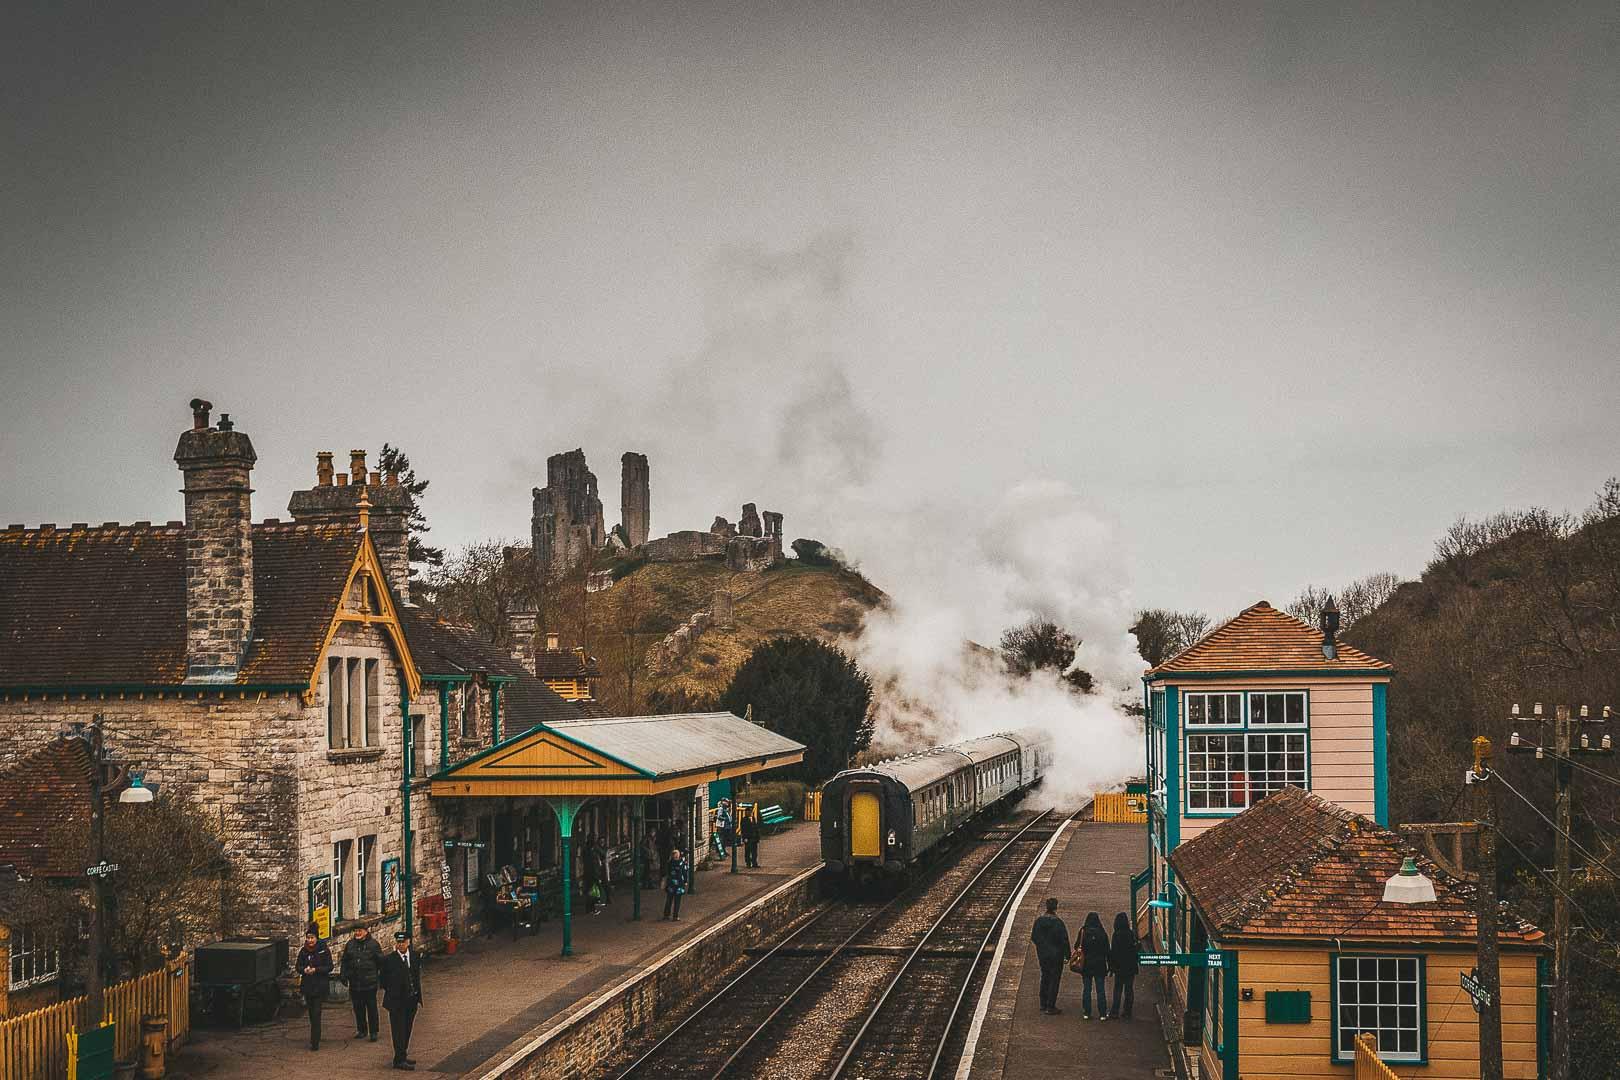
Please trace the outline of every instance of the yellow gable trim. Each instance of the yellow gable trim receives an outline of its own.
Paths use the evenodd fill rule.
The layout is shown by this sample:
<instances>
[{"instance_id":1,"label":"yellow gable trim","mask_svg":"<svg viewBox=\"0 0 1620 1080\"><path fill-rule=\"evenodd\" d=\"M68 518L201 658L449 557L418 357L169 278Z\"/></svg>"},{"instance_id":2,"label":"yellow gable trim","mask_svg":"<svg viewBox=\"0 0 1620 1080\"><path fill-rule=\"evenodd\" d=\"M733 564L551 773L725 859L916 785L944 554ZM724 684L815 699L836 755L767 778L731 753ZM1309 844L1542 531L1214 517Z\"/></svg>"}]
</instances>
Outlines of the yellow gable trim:
<instances>
[{"instance_id":1,"label":"yellow gable trim","mask_svg":"<svg viewBox=\"0 0 1620 1080\"><path fill-rule=\"evenodd\" d=\"M389 640L405 676L407 696L414 697L421 692L421 676L410 653L391 592L386 585L387 579L369 535L365 535L339 595L337 608L327 629L307 692L312 702L326 664L327 654L340 626L346 623L378 626ZM368 587L381 610L369 613L356 612L348 610L348 600L356 581L363 576L369 578Z\"/></svg>"},{"instance_id":2,"label":"yellow gable trim","mask_svg":"<svg viewBox=\"0 0 1620 1080\"><path fill-rule=\"evenodd\" d=\"M542 731L500 753L490 754L452 770L448 777L456 781L477 778L505 779L521 773L526 779L537 779L549 776L586 777L593 781L600 779L623 779L643 781L647 778L634 770L549 732Z\"/></svg>"},{"instance_id":3,"label":"yellow gable trim","mask_svg":"<svg viewBox=\"0 0 1620 1080\"><path fill-rule=\"evenodd\" d=\"M554 748L583 762L576 766L558 763L547 776L547 767L527 768L514 763L506 767L484 771L477 768L493 759L505 762L514 758L532 743L526 740L509 755L496 755L470 763L432 781L431 795L486 797L498 796L629 795L654 795L696 786L714 780L743 776L803 760L802 751L768 757L763 767L755 760L724 767L655 778L644 777L608 759L603 767L586 761L589 749L570 743Z\"/></svg>"}]
</instances>

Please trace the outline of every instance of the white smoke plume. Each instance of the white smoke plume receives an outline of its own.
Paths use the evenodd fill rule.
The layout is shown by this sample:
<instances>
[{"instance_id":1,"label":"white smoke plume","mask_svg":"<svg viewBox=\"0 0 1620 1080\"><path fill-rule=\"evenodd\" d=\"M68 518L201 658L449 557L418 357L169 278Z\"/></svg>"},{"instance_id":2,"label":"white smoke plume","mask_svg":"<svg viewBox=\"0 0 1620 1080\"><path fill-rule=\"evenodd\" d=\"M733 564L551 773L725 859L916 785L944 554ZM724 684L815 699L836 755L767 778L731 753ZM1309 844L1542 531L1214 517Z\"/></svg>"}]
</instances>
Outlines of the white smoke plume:
<instances>
[{"instance_id":1,"label":"white smoke plume","mask_svg":"<svg viewBox=\"0 0 1620 1080\"><path fill-rule=\"evenodd\" d=\"M894 603L871 614L859 638L845 643L878 687L879 748L896 753L993 731L1035 728L1049 733L1057 759L1048 787L1071 799L1107 788L1142 770L1141 730L1120 704L1139 699L1141 664L1128 630L1133 614L1120 544L1108 522L1065 484L1030 476L989 508L972 505L967 495L909 502L882 488L882 425L864 406L849 331L859 317L853 296L858 247L849 233L827 233L793 249L741 247L719 254L706 280L703 346L674 365L652 394L602 424L620 428L628 413L642 432L662 432L651 450L676 462L685 479L712 491L744 489L763 506L787 512L789 536L813 515L816 537L852 556ZM1049 618L1083 640L1076 663L1095 676L1097 693L1080 697L1050 672L1023 681L1008 678L994 649L1003 630L1034 617ZM701 432L702 448L671 439L671 417L681 417L680 430Z\"/></svg>"}]
</instances>

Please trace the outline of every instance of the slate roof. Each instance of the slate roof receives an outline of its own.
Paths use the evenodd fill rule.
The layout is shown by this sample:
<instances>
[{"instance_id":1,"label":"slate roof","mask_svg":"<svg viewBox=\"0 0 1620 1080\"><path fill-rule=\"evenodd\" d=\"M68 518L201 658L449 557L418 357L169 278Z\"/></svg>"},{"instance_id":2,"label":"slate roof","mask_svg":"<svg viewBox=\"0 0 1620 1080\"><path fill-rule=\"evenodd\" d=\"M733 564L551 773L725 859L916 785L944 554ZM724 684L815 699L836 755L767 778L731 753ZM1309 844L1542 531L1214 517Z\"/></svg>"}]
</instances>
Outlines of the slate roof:
<instances>
[{"instance_id":1,"label":"slate roof","mask_svg":"<svg viewBox=\"0 0 1620 1080\"><path fill-rule=\"evenodd\" d=\"M1327 659L1322 650L1325 634L1261 600L1177 655L1149 670L1148 677L1181 673L1251 672L1258 671L1364 672L1393 673L1393 666L1365 653L1339 638L1336 642L1336 659Z\"/></svg>"},{"instance_id":2,"label":"slate roof","mask_svg":"<svg viewBox=\"0 0 1620 1080\"><path fill-rule=\"evenodd\" d=\"M186 678L185 611L185 527L180 523L141 523L0 531L0 687L41 689L180 685ZM255 602L252 635L236 685L307 685L364 535L351 525L264 522L252 526Z\"/></svg>"},{"instance_id":3,"label":"slate roof","mask_svg":"<svg viewBox=\"0 0 1620 1080\"><path fill-rule=\"evenodd\" d=\"M587 679L600 677L600 670L595 657L582 657L580 653L571 650L557 649L542 649L535 652L536 675L542 679Z\"/></svg>"},{"instance_id":4,"label":"slate roof","mask_svg":"<svg viewBox=\"0 0 1620 1080\"><path fill-rule=\"evenodd\" d=\"M0 865L12 865L21 877L76 877L83 868L71 865L71 855L52 840L63 823L81 818L88 829L90 803L91 759L89 749L82 738L58 738L0 775Z\"/></svg>"},{"instance_id":5,"label":"slate roof","mask_svg":"<svg viewBox=\"0 0 1620 1080\"><path fill-rule=\"evenodd\" d=\"M1239 938L1424 942L1429 941L1473 945L1476 931L1472 887L1450 877L1389 829L1301 789L1288 787L1261 800L1257 805L1184 843L1168 856L1181 884L1215 938ZM1408 855L1416 858L1420 870L1434 881L1437 900L1434 904L1382 903L1383 887ZM1540 929L1509 916L1500 929L1503 946L1537 944L1543 936Z\"/></svg>"},{"instance_id":6,"label":"slate roof","mask_svg":"<svg viewBox=\"0 0 1620 1080\"><path fill-rule=\"evenodd\" d=\"M483 640L470 628L456 626L435 618L418 608L402 608L400 615L408 647L419 671L426 679L438 675L496 674L510 677L501 694L502 728L513 733L541 724L580 719L580 710L527 671L518 661L495 646Z\"/></svg>"},{"instance_id":7,"label":"slate roof","mask_svg":"<svg viewBox=\"0 0 1620 1080\"><path fill-rule=\"evenodd\" d=\"M652 716L578 718L549 725L567 737L656 776L667 776L741 763L750 760L803 752L807 747L726 711Z\"/></svg>"}]
</instances>

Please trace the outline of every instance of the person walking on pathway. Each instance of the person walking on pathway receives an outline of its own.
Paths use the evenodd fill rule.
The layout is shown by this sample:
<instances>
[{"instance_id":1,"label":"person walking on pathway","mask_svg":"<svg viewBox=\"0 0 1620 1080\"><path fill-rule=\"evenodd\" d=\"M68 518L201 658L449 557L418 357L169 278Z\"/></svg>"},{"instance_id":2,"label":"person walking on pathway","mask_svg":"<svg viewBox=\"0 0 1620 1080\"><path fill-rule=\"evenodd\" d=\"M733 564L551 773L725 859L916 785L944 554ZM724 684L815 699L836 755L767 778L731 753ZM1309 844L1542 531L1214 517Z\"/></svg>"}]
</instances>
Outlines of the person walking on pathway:
<instances>
[{"instance_id":1,"label":"person walking on pathway","mask_svg":"<svg viewBox=\"0 0 1620 1080\"><path fill-rule=\"evenodd\" d=\"M1092 990L1095 985L1100 1020L1108 1019L1108 1003L1106 995L1106 975L1109 969L1109 938L1096 911L1087 914L1074 950L1074 963L1082 977L1082 1014L1084 1019L1092 1019Z\"/></svg>"},{"instance_id":2,"label":"person walking on pathway","mask_svg":"<svg viewBox=\"0 0 1620 1080\"><path fill-rule=\"evenodd\" d=\"M413 1070L416 1063L407 1053L415 1015L422 1001L419 955L412 952L409 934L399 931L394 934L395 950L384 959L381 974L384 1008L389 1012L393 1051L393 1069Z\"/></svg>"},{"instance_id":3,"label":"person walking on pathway","mask_svg":"<svg viewBox=\"0 0 1620 1080\"><path fill-rule=\"evenodd\" d=\"M687 890L689 869L680 849L676 848L672 854L665 875L665 884L666 898L663 915L664 920L680 921L681 898Z\"/></svg>"},{"instance_id":4,"label":"person walking on pathway","mask_svg":"<svg viewBox=\"0 0 1620 1080\"><path fill-rule=\"evenodd\" d=\"M326 944L319 939L318 925L312 921L307 925L304 944L296 959L295 967L300 975L300 991L308 1013L310 1033L309 1045L310 1051L318 1051L321 1038L322 1007L328 994L330 977L333 965L331 954Z\"/></svg>"},{"instance_id":5,"label":"person walking on pathway","mask_svg":"<svg viewBox=\"0 0 1620 1080\"><path fill-rule=\"evenodd\" d=\"M1045 913L1036 919L1032 930L1031 939L1035 946L1041 972L1040 993L1040 1007L1043 1014L1058 1015L1062 1012L1056 1005L1062 971L1071 954L1066 925L1056 915L1058 901L1054 897L1045 900Z\"/></svg>"},{"instance_id":6,"label":"person walking on pathway","mask_svg":"<svg viewBox=\"0 0 1620 1080\"><path fill-rule=\"evenodd\" d=\"M1130 1019L1132 1014L1134 991L1134 981L1139 965L1139 944L1126 912L1120 912L1116 914L1109 958L1109 966L1114 978L1112 1013L1114 1019ZM1123 1012L1120 1006L1123 993Z\"/></svg>"},{"instance_id":7,"label":"person walking on pathway","mask_svg":"<svg viewBox=\"0 0 1620 1080\"><path fill-rule=\"evenodd\" d=\"M370 934L366 926L357 927L344 951L341 968L341 978L348 986L356 1024L356 1038L366 1038L373 1042L377 1041L380 1031L377 992L384 957L382 948Z\"/></svg>"},{"instance_id":8,"label":"person walking on pathway","mask_svg":"<svg viewBox=\"0 0 1620 1080\"><path fill-rule=\"evenodd\" d=\"M741 816L740 834L744 847L746 868L759 868L758 853L760 837L760 832L756 807L755 812Z\"/></svg>"}]
</instances>

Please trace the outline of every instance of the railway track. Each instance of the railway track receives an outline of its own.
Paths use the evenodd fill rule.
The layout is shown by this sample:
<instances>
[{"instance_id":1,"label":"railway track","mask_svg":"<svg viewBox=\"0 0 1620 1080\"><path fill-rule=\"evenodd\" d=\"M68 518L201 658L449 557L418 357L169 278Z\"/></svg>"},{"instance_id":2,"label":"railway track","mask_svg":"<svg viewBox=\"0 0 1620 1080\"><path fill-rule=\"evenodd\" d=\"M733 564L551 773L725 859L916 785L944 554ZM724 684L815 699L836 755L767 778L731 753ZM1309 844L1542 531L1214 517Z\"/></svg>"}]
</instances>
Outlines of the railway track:
<instances>
[{"instance_id":1,"label":"railway track","mask_svg":"<svg viewBox=\"0 0 1620 1080\"><path fill-rule=\"evenodd\" d=\"M672 1030L625 1067L604 1074L619 1080L650 1078L822 1077L876 1075L865 1068L900 1068L884 1080L929 1075L938 1064L990 936L1037 852L1058 826L1050 811L991 826L980 835L977 850L996 849L980 863L969 850L959 864L885 902L833 903L745 967Z\"/></svg>"}]
</instances>

